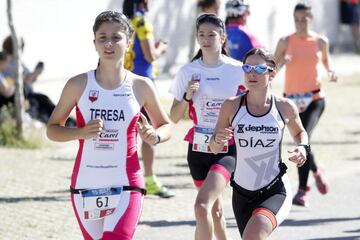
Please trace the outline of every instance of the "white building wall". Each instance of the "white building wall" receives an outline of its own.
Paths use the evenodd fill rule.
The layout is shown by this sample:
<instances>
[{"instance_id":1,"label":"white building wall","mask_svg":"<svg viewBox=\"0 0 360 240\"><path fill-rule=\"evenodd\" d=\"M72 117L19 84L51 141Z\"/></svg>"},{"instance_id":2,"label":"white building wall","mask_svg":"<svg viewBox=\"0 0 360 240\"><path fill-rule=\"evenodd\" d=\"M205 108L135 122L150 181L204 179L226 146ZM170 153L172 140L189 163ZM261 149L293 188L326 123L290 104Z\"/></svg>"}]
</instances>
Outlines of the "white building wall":
<instances>
[{"instance_id":1,"label":"white building wall","mask_svg":"<svg viewBox=\"0 0 360 240\"><path fill-rule=\"evenodd\" d=\"M97 55L94 49L92 28L93 22L98 13L108 9L121 11L122 0L13 0L13 16L18 34L24 38L26 45L22 60L32 69L39 60L45 61L45 71L39 80L66 79L73 75L86 71L95 67L97 63ZM178 66L188 61L190 37L195 20L196 0L152 0L148 17L154 23L156 38L167 40L169 44L169 51L159 62L160 68L172 73L177 70ZM249 27L268 49L273 50L280 37L289 34L293 31L293 23L292 14L294 6L298 1L292 0L250 0L251 8L251 15L249 21ZM313 25L314 30L329 37L331 42L351 42L350 32L339 27L337 0L310 0L315 14ZM6 0L0 0L0 42L9 34L6 15Z\"/></svg>"}]
</instances>

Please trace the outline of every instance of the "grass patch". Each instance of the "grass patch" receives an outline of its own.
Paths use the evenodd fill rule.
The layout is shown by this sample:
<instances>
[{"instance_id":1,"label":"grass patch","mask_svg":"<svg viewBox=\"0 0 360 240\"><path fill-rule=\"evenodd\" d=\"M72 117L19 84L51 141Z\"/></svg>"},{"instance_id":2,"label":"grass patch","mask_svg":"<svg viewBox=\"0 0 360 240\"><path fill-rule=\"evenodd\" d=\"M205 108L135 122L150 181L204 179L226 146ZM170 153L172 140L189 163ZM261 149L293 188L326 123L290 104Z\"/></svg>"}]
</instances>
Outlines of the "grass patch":
<instances>
[{"instance_id":1,"label":"grass patch","mask_svg":"<svg viewBox=\"0 0 360 240\"><path fill-rule=\"evenodd\" d=\"M13 106L5 107L5 106L0 109L0 146L8 147L12 148L31 149L35 149L40 148L43 144L42 135L42 131L38 131L38 129L34 129L31 125L25 124L23 130L24 132L23 137L18 137L16 126L15 115Z\"/></svg>"}]
</instances>

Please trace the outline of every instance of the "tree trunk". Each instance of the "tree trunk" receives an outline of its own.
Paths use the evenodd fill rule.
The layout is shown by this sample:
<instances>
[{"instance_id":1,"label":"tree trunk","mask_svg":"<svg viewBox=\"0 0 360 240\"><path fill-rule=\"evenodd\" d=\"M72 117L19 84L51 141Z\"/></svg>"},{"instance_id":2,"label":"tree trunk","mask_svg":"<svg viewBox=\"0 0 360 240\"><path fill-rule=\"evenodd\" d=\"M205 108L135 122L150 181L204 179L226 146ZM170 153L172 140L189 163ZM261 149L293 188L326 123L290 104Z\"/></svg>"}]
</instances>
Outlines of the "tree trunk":
<instances>
[{"instance_id":1,"label":"tree trunk","mask_svg":"<svg viewBox=\"0 0 360 240\"><path fill-rule=\"evenodd\" d=\"M12 18L12 0L7 0L7 15L9 28L10 28L13 45L13 55L15 64L14 68L15 74L15 84L16 88L15 93L15 110L16 124L17 134L19 139L23 139L23 127L24 105L23 82L22 72L20 51L19 50L19 44Z\"/></svg>"}]
</instances>

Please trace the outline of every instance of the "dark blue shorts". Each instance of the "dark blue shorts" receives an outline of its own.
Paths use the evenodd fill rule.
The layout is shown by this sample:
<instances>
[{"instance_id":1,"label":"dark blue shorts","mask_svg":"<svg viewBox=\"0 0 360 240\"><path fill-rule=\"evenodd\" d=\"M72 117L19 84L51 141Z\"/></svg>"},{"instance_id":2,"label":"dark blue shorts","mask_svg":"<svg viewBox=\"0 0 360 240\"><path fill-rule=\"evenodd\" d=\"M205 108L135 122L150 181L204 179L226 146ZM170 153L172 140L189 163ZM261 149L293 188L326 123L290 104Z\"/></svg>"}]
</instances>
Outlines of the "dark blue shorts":
<instances>
[{"instance_id":1,"label":"dark blue shorts","mask_svg":"<svg viewBox=\"0 0 360 240\"><path fill-rule=\"evenodd\" d=\"M358 4L354 3L350 3L345 1L341 1L340 4L340 19L342 24L359 24L359 8Z\"/></svg>"}]
</instances>

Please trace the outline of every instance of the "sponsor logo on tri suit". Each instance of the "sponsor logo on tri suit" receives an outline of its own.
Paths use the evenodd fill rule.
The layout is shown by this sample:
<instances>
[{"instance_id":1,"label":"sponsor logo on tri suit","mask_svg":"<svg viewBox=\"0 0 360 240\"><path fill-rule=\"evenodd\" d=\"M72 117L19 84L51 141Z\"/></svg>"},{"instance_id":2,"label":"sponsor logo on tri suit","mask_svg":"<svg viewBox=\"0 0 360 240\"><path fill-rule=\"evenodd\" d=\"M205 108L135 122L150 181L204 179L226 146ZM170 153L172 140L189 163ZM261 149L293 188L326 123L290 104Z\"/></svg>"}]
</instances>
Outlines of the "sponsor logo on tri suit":
<instances>
[{"instance_id":1,"label":"sponsor logo on tri suit","mask_svg":"<svg viewBox=\"0 0 360 240\"><path fill-rule=\"evenodd\" d=\"M243 129L245 125L243 124L238 124L238 129L237 133L244 133L244 130Z\"/></svg>"},{"instance_id":2,"label":"sponsor logo on tri suit","mask_svg":"<svg viewBox=\"0 0 360 240\"><path fill-rule=\"evenodd\" d=\"M96 137L93 138L95 151L96 150L101 150L105 151L114 150L114 142L118 142L119 140L119 130L117 129L105 129Z\"/></svg>"},{"instance_id":3,"label":"sponsor logo on tri suit","mask_svg":"<svg viewBox=\"0 0 360 240\"><path fill-rule=\"evenodd\" d=\"M211 81L218 81L221 79L217 77L207 77L206 80Z\"/></svg>"},{"instance_id":4,"label":"sponsor logo on tri suit","mask_svg":"<svg viewBox=\"0 0 360 240\"><path fill-rule=\"evenodd\" d=\"M118 141L119 130L115 129L106 129L106 130L100 133L98 137L100 141Z\"/></svg>"},{"instance_id":5,"label":"sponsor logo on tri suit","mask_svg":"<svg viewBox=\"0 0 360 240\"><path fill-rule=\"evenodd\" d=\"M217 101L208 101L207 103L206 101L206 106L209 108L218 108L220 109L222 104L222 100L221 102Z\"/></svg>"},{"instance_id":6,"label":"sponsor logo on tri suit","mask_svg":"<svg viewBox=\"0 0 360 240\"><path fill-rule=\"evenodd\" d=\"M89 97L88 97L91 102L93 102L97 100L99 95L99 91L95 90L90 90L89 93Z\"/></svg>"},{"instance_id":7,"label":"sponsor logo on tri suit","mask_svg":"<svg viewBox=\"0 0 360 240\"><path fill-rule=\"evenodd\" d=\"M132 95L129 93L124 93L122 94L113 94L114 97L127 97Z\"/></svg>"},{"instance_id":8,"label":"sponsor logo on tri suit","mask_svg":"<svg viewBox=\"0 0 360 240\"><path fill-rule=\"evenodd\" d=\"M86 167L91 168L116 168L119 166L117 165L88 165L90 164L86 165Z\"/></svg>"},{"instance_id":9,"label":"sponsor logo on tri suit","mask_svg":"<svg viewBox=\"0 0 360 240\"><path fill-rule=\"evenodd\" d=\"M94 144L94 148L95 150L110 151L114 150L114 143L107 143L95 142Z\"/></svg>"},{"instance_id":10,"label":"sponsor logo on tri suit","mask_svg":"<svg viewBox=\"0 0 360 240\"><path fill-rule=\"evenodd\" d=\"M245 139L239 138L238 140L240 148L241 147L249 147L253 148L260 147L266 148L270 147L274 147L274 145L273 143L277 140L275 139L255 139L252 137L249 139Z\"/></svg>"},{"instance_id":11,"label":"sponsor logo on tri suit","mask_svg":"<svg viewBox=\"0 0 360 240\"><path fill-rule=\"evenodd\" d=\"M279 132L279 128L277 127L261 125L262 126L252 126L250 123L246 128L244 124L238 124L238 129L237 133L244 133L244 129L246 131L253 131L263 133L277 133Z\"/></svg>"},{"instance_id":12,"label":"sponsor logo on tri suit","mask_svg":"<svg viewBox=\"0 0 360 240\"><path fill-rule=\"evenodd\" d=\"M105 121L125 121L125 117L124 112L122 109L100 109L90 108L91 116L92 121L94 119L100 118Z\"/></svg>"}]
</instances>

